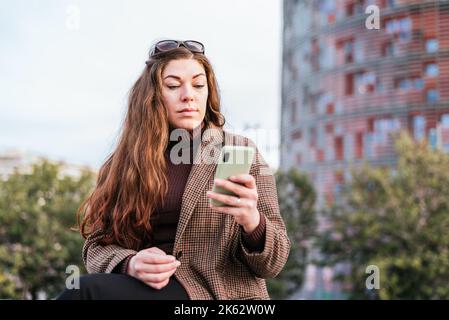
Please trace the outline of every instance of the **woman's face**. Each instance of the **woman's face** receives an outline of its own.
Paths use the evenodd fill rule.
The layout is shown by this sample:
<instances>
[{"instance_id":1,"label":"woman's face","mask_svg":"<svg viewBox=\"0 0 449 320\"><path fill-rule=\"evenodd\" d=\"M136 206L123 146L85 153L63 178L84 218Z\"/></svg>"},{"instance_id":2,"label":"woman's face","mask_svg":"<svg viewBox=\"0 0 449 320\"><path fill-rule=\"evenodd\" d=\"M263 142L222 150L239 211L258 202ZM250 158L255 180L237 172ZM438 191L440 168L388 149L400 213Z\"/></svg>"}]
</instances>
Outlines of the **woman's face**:
<instances>
[{"instance_id":1,"label":"woman's face","mask_svg":"<svg viewBox=\"0 0 449 320\"><path fill-rule=\"evenodd\" d=\"M207 78L203 66L197 61L193 59L179 59L170 61L163 71L162 76L162 93L164 104L168 111L168 118L171 126L175 128L179 128L188 130L192 130L201 124L205 116L208 94Z\"/></svg>"}]
</instances>

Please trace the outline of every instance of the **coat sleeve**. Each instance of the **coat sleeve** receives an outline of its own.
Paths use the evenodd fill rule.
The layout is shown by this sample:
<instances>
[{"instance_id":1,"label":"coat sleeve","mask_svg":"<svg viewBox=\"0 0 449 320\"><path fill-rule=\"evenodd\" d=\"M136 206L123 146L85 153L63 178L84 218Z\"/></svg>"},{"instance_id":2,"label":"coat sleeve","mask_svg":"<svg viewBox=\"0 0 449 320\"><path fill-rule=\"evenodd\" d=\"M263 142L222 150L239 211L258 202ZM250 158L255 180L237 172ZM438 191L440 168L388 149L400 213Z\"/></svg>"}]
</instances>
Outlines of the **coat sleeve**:
<instances>
[{"instance_id":1,"label":"coat sleeve","mask_svg":"<svg viewBox=\"0 0 449 320\"><path fill-rule=\"evenodd\" d=\"M98 240L102 237L101 231L96 231L87 237L82 250L83 261L88 272L89 273L111 273L119 264L130 256L134 255L138 252L128 249L113 244L104 246L98 244Z\"/></svg>"},{"instance_id":2,"label":"coat sleeve","mask_svg":"<svg viewBox=\"0 0 449 320\"><path fill-rule=\"evenodd\" d=\"M257 207L259 212L265 216L265 237L262 251L258 252L250 252L245 246L242 236L242 228L239 234L239 241L237 254L240 259L257 277L264 278L272 278L278 275L283 268L288 258L290 250L290 241L287 235L286 228L280 213L275 180L271 170L254 144L250 139L248 144L254 147L256 151L255 159L250 170L250 174L255 177L258 194L258 200Z\"/></svg>"}]
</instances>

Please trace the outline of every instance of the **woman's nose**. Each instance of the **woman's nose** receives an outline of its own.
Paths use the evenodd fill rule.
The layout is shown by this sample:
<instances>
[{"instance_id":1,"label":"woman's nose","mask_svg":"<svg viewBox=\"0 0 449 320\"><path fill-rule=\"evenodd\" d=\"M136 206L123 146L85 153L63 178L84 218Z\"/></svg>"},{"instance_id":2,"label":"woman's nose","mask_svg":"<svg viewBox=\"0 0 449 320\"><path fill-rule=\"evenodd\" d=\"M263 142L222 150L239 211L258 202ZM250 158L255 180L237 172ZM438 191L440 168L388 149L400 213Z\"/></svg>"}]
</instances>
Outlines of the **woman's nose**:
<instances>
[{"instance_id":1,"label":"woman's nose","mask_svg":"<svg viewBox=\"0 0 449 320\"><path fill-rule=\"evenodd\" d=\"M182 92L182 101L192 101L194 99L193 90L190 86L185 86L183 91Z\"/></svg>"}]
</instances>

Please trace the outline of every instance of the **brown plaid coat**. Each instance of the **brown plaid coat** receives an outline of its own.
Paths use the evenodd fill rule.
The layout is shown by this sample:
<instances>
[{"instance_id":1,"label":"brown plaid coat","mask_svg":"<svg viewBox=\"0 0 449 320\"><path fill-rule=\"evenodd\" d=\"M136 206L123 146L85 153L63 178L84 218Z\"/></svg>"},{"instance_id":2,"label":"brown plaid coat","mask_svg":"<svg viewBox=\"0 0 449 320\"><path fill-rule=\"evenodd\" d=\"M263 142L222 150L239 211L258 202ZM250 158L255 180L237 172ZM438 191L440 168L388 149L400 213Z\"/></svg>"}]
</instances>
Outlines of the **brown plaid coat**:
<instances>
[{"instance_id":1,"label":"brown plaid coat","mask_svg":"<svg viewBox=\"0 0 449 320\"><path fill-rule=\"evenodd\" d=\"M221 129L205 130L201 144L201 152L197 152L194 164L191 170L182 199L182 206L173 250L173 254L181 263L174 275L184 287L191 299L270 299L264 279L274 277L283 269L289 255L290 243L279 209L275 181L270 169L251 140L242 136L229 133ZM242 229L234 220L232 216L213 212L208 206L207 190L211 190L219 152L211 151L215 148L219 148L223 145L250 145L256 148L256 155L249 174L255 177L259 196L257 206L260 213L266 216L266 234L263 252L249 252L242 242ZM109 273L123 260L137 251L115 245L101 246L96 242L102 234L93 233L86 239L83 249L83 259L89 273ZM200 154L203 160L206 154L211 155L214 161L198 163Z\"/></svg>"}]
</instances>

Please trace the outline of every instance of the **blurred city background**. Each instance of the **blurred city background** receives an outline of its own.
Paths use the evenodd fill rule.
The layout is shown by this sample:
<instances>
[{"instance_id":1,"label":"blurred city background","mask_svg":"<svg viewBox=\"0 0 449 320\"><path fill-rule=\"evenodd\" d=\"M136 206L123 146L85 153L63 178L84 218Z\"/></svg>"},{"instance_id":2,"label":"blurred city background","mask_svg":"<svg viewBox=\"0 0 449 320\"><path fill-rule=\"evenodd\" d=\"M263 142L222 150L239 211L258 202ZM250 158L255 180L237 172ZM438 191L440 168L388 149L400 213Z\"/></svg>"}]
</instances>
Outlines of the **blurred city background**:
<instances>
[{"instance_id":1,"label":"blurred city background","mask_svg":"<svg viewBox=\"0 0 449 320\"><path fill-rule=\"evenodd\" d=\"M398 159L394 146L395 134L406 129L415 140L425 139L433 149L449 152L449 1L380 0L370 1L323 0L319 1L284 1L281 124L281 137L280 168L295 167L308 175L317 192L317 207L322 208L343 200L342 194L345 183L351 180L351 169L367 162L373 166L395 167ZM331 268L318 269L312 263L307 270L307 279L311 280L305 289L313 297L332 296L340 291L331 282L334 272ZM365 22L370 14L366 12L369 5L377 5L380 15L380 29L367 29ZM320 221L324 228L328 221L324 218Z\"/></svg>"},{"instance_id":2,"label":"blurred city background","mask_svg":"<svg viewBox=\"0 0 449 320\"><path fill-rule=\"evenodd\" d=\"M283 299L449 299L449 40L449 1L379 0L176 1L151 3L144 1L14 1L0 0L0 84L2 95L0 120L0 299L49 299L65 288L67 266L76 265L85 273L81 258L82 237L73 230L77 207L94 187L96 171L113 149L125 109L128 90L142 69L151 43L159 38L192 39L202 41L217 74L227 129L251 137L275 172L281 210L292 242L292 250L285 269L268 283L271 298Z\"/></svg>"}]
</instances>

